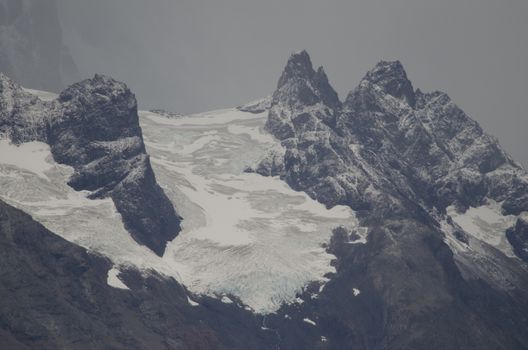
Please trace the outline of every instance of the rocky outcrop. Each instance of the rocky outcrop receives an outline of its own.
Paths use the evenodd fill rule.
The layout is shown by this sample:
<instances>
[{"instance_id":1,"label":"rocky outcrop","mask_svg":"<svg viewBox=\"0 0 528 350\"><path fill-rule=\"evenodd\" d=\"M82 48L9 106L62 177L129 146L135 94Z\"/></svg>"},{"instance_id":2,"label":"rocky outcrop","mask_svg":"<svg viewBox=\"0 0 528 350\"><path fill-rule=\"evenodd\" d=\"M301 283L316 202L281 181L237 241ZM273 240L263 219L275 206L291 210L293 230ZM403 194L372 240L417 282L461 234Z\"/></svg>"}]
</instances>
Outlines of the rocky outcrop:
<instances>
[{"instance_id":1,"label":"rocky outcrop","mask_svg":"<svg viewBox=\"0 0 528 350\"><path fill-rule=\"evenodd\" d=\"M370 228L366 245L350 245L336 236L328 249L338 257L336 265L337 272L318 297L297 308L283 308L289 316L311 312L326 340L318 345L339 349L354 346L359 349L413 349L436 348L493 349L528 348L526 288L528 284L528 267L516 259L511 259L485 243L465 243L460 239L463 253L447 245L444 224L459 230L445 215L446 206L454 205L462 210L470 206L480 206L487 198L502 202L503 213L516 215L528 209L528 178L524 170L503 151L496 140L487 134L442 92L425 93L415 90L399 62L379 62L341 104L322 69L314 70L305 51L290 56L272 99L266 128L280 143L281 152L276 146L252 170L264 175L278 175L296 190L303 191L330 207L340 204L349 206L358 212L361 226ZM509 239L522 241L523 231L520 227ZM289 337L281 332L285 343ZM283 321L272 319L283 327ZM354 289L362 290L356 297Z\"/></svg>"},{"instance_id":2,"label":"rocky outcrop","mask_svg":"<svg viewBox=\"0 0 528 350\"><path fill-rule=\"evenodd\" d=\"M122 217L126 228L137 242L147 246L159 255L163 254L166 243L174 238L180 230L180 218L176 213L171 203L157 183L146 152L139 124L135 97L125 85L105 76L97 75L93 78L72 85L62 92L55 101L42 101L22 89L5 76L0 76L0 131L14 142L41 141L49 144L55 160L60 163L72 166L75 171L68 183L76 190L86 190L91 192L90 198L112 198L118 211Z\"/></svg>"},{"instance_id":3,"label":"rocky outcrop","mask_svg":"<svg viewBox=\"0 0 528 350\"><path fill-rule=\"evenodd\" d=\"M0 0L0 71L10 76L26 87L51 91L59 91L67 85L80 79L80 75L74 61L63 42L61 26L59 21L56 0Z\"/></svg>"},{"instance_id":4,"label":"rocky outcrop","mask_svg":"<svg viewBox=\"0 0 528 350\"><path fill-rule=\"evenodd\" d=\"M523 219L518 219L514 227L511 228L506 232L508 240L512 246L516 255L520 258L526 262L528 262L528 222Z\"/></svg>"},{"instance_id":5,"label":"rocky outcrop","mask_svg":"<svg viewBox=\"0 0 528 350\"><path fill-rule=\"evenodd\" d=\"M244 105L240 106L237 107L237 109L243 112L245 112L257 114L265 112L269 110L271 103L271 98L270 96L266 97L266 98L250 102Z\"/></svg>"}]
</instances>

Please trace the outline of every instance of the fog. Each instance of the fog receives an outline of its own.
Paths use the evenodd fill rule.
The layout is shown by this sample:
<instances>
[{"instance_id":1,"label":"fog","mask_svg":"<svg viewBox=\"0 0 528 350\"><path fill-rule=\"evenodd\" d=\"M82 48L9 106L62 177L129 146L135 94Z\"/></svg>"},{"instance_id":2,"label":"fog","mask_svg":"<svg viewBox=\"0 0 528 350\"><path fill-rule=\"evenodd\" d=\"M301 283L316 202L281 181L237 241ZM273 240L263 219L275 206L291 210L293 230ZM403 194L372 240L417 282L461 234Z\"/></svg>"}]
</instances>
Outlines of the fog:
<instances>
[{"instance_id":1,"label":"fog","mask_svg":"<svg viewBox=\"0 0 528 350\"><path fill-rule=\"evenodd\" d=\"M127 83L137 95L141 108L164 108L181 114L234 106L272 93L285 62L291 52L306 48L316 65L323 65L332 83L342 98L378 60L400 59L415 87L425 91L438 90L446 91L454 101L490 133L498 137L505 149L527 166L528 99L526 85L528 78L528 2L524 0L493 1L489 0L409 0L365 1L335 0L322 1L304 0L260 1L238 0L58 0L64 39L82 75L87 77L99 72L108 74Z\"/></svg>"}]
</instances>

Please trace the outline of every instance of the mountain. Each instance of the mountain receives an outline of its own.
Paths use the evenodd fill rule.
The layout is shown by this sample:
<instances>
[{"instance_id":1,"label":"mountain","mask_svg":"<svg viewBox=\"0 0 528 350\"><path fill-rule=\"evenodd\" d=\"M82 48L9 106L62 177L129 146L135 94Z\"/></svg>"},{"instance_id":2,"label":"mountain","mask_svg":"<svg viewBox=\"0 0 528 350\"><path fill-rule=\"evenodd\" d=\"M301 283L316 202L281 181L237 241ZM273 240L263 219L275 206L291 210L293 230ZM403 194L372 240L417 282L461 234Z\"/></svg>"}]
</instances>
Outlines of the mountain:
<instances>
[{"instance_id":1,"label":"mountain","mask_svg":"<svg viewBox=\"0 0 528 350\"><path fill-rule=\"evenodd\" d=\"M315 70L305 50L291 55L272 96L240 107L184 116L158 110L138 112L134 96L124 84L102 75L76 83L57 95L24 89L5 76L0 77L0 253L4 258L0 268L0 346L10 348L235 349L528 349L528 174L443 92L426 93L414 88L400 62L379 62L341 102L322 67Z\"/></svg>"},{"instance_id":2,"label":"mountain","mask_svg":"<svg viewBox=\"0 0 528 350\"><path fill-rule=\"evenodd\" d=\"M283 157L273 150L252 170L264 175L278 175L294 189L305 192L327 206L346 205L358 211L360 225L370 229L366 245L347 246L343 243L350 239L346 233L335 236L332 247L337 257L337 274L328 284L318 301L319 319L327 324L330 342L338 349L357 343L357 348L421 349L425 348L504 349L527 347L526 288L527 279L525 259L528 180L527 173L501 149L497 141L487 134L442 92L424 93L413 88L400 62L379 62L341 104L321 68L315 71L305 51L292 55L280 79L272 100L266 129L281 141ZM360 289L365 299L357 303L342 301L354 299L354 287ZM508 220L515 225L507 236L500 223ZM483 213L475 219L469 216L470 208L479 208Z\"/></svg>"},{"instance_id":3,"label":"mountain","mask_svg":"<svg viewBox=\"0 0 528 350\"><path fill-rule=\"evenodd\" d=\"M0 71L15 79L20 83L30 88L53 91L59 91L67 85L79 79L80 75L70 54L62 39L62 32L58 16L56 0L0 0Z\"/></svg>"},{"instance_id":4,"label":"mountain","mask_svg":"<svg viewBox=\"0 0 528 350\"><path fill-rule=\"evenodd\" d=\"M0 132L16 144L38 141L48 144L55 161L73 167L74 171L67 184L77 191L89 191L88 197L93 199L110 197L117 211L122 217L126 228L137 242L147 246L157 254L162 255L167 242L174 238L179 231L181 218L177 215L171 203L157 183L146 152L137 115L137 103L135 97L125 85L105 76L97 75L93 78L72 85L66 89L54 100L44 101L24 90L7 77L0 74Z\"/></svg>"}]
</instances>

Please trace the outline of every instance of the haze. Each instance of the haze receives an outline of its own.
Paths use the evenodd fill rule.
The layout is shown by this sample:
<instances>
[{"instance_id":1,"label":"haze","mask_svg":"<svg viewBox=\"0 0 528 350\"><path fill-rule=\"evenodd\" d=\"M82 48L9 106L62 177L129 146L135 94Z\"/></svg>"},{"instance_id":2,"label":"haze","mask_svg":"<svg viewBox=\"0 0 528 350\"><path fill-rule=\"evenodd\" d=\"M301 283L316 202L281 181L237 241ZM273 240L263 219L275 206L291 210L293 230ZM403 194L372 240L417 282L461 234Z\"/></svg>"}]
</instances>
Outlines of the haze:
<instances>
[{"instance_id":1,"label":"haze","mask_svg":"<svg viewBox=\"0 0 528 350\"><path fill-rule=\"evenodd\" d=\"M505 149L527 167L528 99L526 85L528 78L528 2L524 0L497 1L485 0L469 0L425 1L421 0L353 1L274 0L262 1L234 0L149 0L58 0L65 40L83 76L88 77L97 72L105 73L126 82L137 95L141 108L163 108L182 114L234 106L271 94L290 52L305 48L311 55L315 65L323 65L332 83L342 99L377 61L400 59L414 85L425 91L443 90L488 132L498 137Z\"/></svg>"}]
</instances>

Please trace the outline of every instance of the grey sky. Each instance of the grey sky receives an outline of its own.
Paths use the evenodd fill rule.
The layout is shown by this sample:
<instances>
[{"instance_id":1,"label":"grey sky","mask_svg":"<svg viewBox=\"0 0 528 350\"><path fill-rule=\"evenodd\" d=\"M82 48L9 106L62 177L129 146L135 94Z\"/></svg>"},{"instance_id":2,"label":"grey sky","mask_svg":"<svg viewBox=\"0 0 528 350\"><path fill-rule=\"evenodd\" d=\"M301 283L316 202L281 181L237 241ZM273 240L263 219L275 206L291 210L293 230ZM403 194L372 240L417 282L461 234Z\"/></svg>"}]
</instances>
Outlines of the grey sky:
<instances>
[{"instance_id":1,"label":"grey sky","mask_svg":"<svg viewBox=\"0 0 528 350\"><path fill-rule=\"evenodd\" d=\"M234 106L272 93L289 53L306 48L316 65L323 65L332 83L342 98L378 60L400 59L415 87L425 90L445 90L463 110L475 119L490 133L498 137L505 149L526 166L528 162L528 95L528 1L524 0L370 0L362 1L340 0L260 0L59 0L65 39L83 76L89 76L96 72L106 73L126 82L135 92L142 108L165 108L175 112L188 113Z\"/></svg>"}]
</instances>

